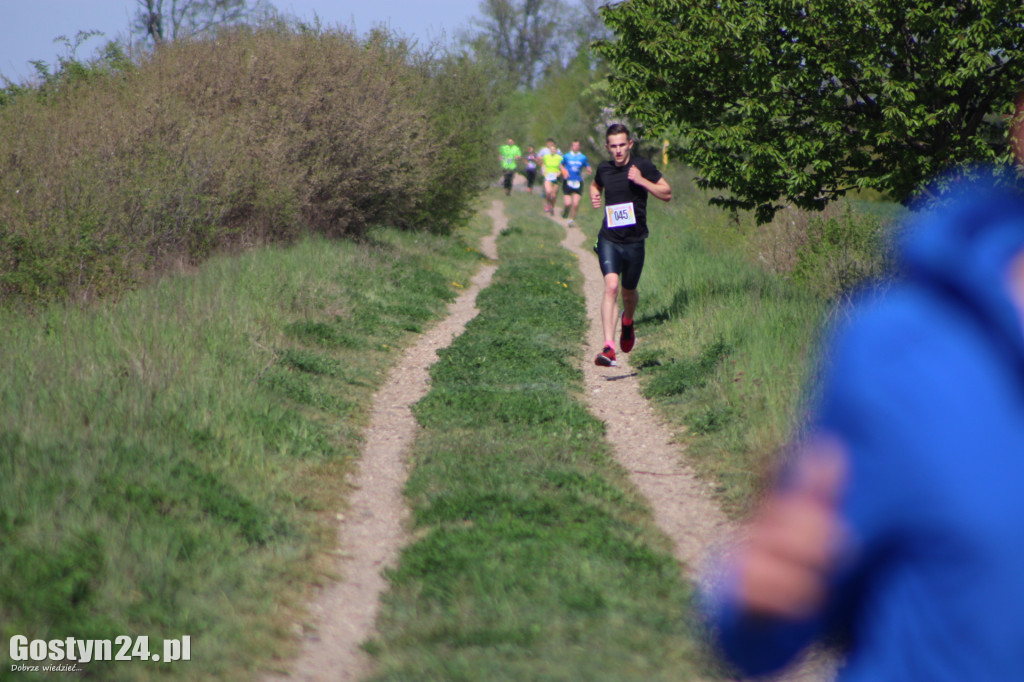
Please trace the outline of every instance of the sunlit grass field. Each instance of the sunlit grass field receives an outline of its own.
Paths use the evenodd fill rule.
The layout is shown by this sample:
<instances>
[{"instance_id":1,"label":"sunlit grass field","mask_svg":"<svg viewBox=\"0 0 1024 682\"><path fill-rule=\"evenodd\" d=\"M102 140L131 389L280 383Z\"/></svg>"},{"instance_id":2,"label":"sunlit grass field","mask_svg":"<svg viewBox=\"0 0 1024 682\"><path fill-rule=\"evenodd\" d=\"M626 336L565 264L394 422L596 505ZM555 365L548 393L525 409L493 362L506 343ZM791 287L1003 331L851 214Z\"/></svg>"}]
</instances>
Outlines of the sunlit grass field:
<instances>
[{"instance_id":1,"label":"sunlit grass field","mask_svg":"<svg viewBox=\"0 0 1024 682\"><path fill-rule=\"evenodd\" d=\"M160 651L163 638L192 637L191 662L95 663L82 666L97 679L209 678L248 679L261 660L289 652L293 611L328 568L324 557L335 541L334 516L343 503L344 476L358 453L372 395L406 344L442 312L479 264L478 236L445 237L377 229L362 243L308 239L291 248L270 248L214 259L194 273L171 276L121 299L86 307L51 306L30 317L7 311L0 320L0 633L5 643L16 633L38 640L148 635L153 651ZM10 671L6 645L0 663Z\"/></svg>"},{"instance_id":2,"label":"sunlit grass field","mask_svg":"<svg viewBox=\"0 0 1024 682\"><path fill-rule=\"evenodd\" d=\"M156 651L164 638L192 637L192 662L89 664L97 679L250 679L255 669L295 653L293 626L313 585L328 579L337 513L344 510L345 476L358 452L371 398L410 339L436 320L481 262L475 246L492 225L481 211L466 228L449 237L378 228L361 242L307 239L294 246L217 257L193 272L169 276L120 299L83 307L54 305L32 314L0 312L0 635L40 639L149 636ZM506 201L511 226L499 239L501 269L477 302L482 311L435 365L431 392L415 409L424 430L413 455L408 492L417 538L391 574L378 636L366 645L380 662L377 679L712 679L718 674L700 645L688 585L644 505L610 456L601 425L581 404L582 377L576 367L587 319L577 262L560 245L562 230L540 213L540 197L516 193ZM634 361L644 391L678 430L688 458L712 481L726 510L739 515L756 498L765 475L797 428L820 327L831 306L808 287L767 270L757 256L753 223L709 207L684 173L670 172L676 198L668 205L653 200ZM577 222L594 236L600 214L584 207Z\"/></svg>"}]
</instances>

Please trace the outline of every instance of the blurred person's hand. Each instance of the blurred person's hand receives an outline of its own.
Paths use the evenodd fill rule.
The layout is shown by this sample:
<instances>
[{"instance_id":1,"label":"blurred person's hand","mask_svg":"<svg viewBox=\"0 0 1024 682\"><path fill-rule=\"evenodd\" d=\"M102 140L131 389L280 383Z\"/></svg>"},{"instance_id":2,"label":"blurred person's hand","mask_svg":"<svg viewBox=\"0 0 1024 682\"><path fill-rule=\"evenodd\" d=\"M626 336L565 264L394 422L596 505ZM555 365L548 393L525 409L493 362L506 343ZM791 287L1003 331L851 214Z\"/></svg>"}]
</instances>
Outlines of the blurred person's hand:
<instances>
[{"instance_id":1,"label":"blurred person's hand","mask_svg":"<svg viewBox=\"0 0 1024 682\"><path fill-rule=\"evenodd\" d=\"M820 440L806 447L800 454L789 486L771 493L750 524L738 560L738 601L750 615L789 619L801 619L811 616L824 604L829 574L835 564L844 530L837 508L846 478L847 464L843 451L835 441Z\"/></svg>"}]
</instances>

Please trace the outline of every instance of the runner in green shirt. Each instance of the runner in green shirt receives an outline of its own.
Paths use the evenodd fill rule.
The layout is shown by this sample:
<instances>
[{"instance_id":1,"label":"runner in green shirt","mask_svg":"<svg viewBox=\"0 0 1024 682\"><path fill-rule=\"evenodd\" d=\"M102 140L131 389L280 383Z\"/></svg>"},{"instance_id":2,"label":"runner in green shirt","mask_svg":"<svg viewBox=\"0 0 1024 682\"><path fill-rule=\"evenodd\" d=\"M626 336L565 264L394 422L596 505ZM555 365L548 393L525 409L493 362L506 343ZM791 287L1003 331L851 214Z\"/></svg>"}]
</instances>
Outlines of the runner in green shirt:
<instances>
[{"instance_id":1,"label":"runner in green shirt","mask_svg":"<svg viewBox=\"0 0 1024 682\"><path fill-rule=\"evenodd\" d=\"M499 152L499 157L503 171L503 185L506 195L510 195L512 187L513 178L517 167L517 161L521 158L522 154L520 149L514 142L513 138L509 137L506 144L501 146Z\"/></svg>"}]
</instances>

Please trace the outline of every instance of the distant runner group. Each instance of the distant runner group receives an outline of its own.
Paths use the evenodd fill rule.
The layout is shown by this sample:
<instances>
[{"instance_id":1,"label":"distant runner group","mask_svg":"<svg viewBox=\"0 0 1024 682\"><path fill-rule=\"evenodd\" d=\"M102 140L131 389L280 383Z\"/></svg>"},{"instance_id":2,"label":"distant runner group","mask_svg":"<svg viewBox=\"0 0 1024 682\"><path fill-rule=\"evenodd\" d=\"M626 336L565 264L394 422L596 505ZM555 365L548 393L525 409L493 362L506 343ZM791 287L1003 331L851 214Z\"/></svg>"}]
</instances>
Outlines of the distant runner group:
<instances>
[{"instance_id":1,"label":"distant runner group","mask_svg":"<svg viewBox=\"0 0 1024 682\"><path fill-rule=\"evenodd\" d=\"M523 161L527 192L532 193L538 170L543 178L544 213L554 216L559 186L563 193L562 219L568 219L568 227L574 227L583 192L584 176L594 175L589 188L591 206L596 209L604 208L604 216L594 249L598 256L605 284L601 310L604 346L595 358L595 365L616 367L615 332L621 323L618 348L628 354L635 345L635 315L639 298L637 289L644 263L646 238L649 234L647 224L647 194L667 202L672 196L671 188L652 161L633 154L634 140L624 124L612 124L606 131L606 148L610 156L593 171L579 140L573 140L569 152L563 154L552 138L537 152L530 146L524 156L512 137L500 148L499 155L503 171L503 189L510 196L519 162ZM618 303L620 295L622 300L621 317Z\"/></svg>"}]
</instances>

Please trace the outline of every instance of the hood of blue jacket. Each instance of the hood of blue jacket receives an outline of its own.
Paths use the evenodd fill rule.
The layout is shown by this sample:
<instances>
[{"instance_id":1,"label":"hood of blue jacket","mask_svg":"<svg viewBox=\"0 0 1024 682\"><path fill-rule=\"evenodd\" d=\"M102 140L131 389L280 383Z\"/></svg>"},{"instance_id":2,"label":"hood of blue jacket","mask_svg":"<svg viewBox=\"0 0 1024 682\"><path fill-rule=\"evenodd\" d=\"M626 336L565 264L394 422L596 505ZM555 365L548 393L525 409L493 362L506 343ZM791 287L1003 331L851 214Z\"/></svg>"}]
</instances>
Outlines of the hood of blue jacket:
<instances>
[{"instance_id":1,"label":"hood of blue jacket","mask_svg":"<svg viewBox=\"0 0 1024 682\"><path fill-rule=\"evenodd\" d=\"M975 179L955 183L933 207L909 219L902 232L899 245L900 262L908 281L933 289L966 307L1012 354L1024 365L1024 322L1008 291L1008 271L1012 259L1024 250L1024 196L1019 191L996 182L994 174L986 171Z\"/></svg>"}]
</instances>

